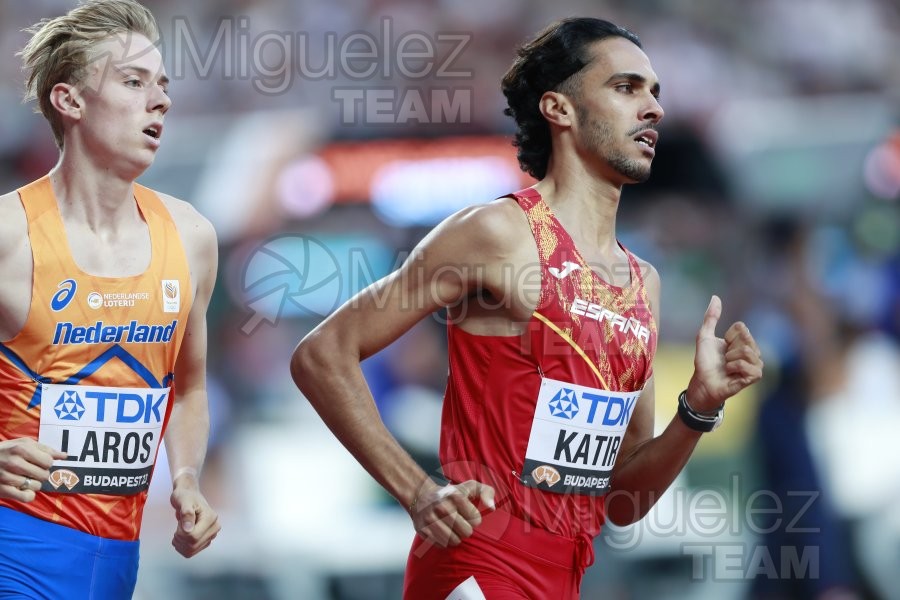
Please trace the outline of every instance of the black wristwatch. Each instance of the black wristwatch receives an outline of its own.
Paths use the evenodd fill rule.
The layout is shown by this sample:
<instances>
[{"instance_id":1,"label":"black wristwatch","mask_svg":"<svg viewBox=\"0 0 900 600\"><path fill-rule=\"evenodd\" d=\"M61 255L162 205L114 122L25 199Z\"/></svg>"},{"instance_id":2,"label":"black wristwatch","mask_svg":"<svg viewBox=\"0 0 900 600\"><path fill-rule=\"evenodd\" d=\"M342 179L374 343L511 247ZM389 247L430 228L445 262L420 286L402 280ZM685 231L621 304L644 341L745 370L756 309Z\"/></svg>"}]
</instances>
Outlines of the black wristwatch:
<instances>
[{"instance_id":1,"label":"black wristwatch","mask_svg":"<svg viewBox=\"0 0 900 600\"><path fill-rule=\"evenodd\" d=\"M690 428L696 431L703 432L709 432L714 430L720 426L724 418L724 402L715 413L702 413L696 411L688 404L686 394L687 390L683 390L678 398L678 414L682 421Z\"/></svg>"}]
</instances>

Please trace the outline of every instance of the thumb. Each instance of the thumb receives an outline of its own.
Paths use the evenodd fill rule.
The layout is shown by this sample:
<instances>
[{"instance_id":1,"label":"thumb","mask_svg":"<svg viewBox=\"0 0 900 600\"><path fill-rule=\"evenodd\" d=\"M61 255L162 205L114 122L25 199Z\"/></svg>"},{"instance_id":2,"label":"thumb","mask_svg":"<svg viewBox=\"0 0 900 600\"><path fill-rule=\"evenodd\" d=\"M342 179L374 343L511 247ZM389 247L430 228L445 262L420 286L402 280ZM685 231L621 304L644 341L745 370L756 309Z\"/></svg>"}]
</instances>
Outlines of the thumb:
<instances>
[{"instance_id":1,"label":"thumb","mask_svg":"<svg viewBox=\"0 0 900 600\"><path fill-rule=\"evenodd\" d=\"M456 487L463 488L467 497L471 500L478 499L491 510L495 510L495 490L489 485L474 480L470 480Z\"/></svg>"},{"instance_id":2,"label":"thumb","mask_svg":"<svg viewBox=\"0 0 900 600\"><path fill-rule=\"evenodd\" d=\"M480 498L483 504L492 510L495 510L495 493L494 488L488 485L482 485L481 489Z\"/></svg>"},{"instance_id":3,"label":"thumb","mask_svg":"<svg viewBox=\"0 0 900 600\"><path fill-rule=\"evenodd\" d=\"M187 533L191 532L196 522L196 515L192 506L187 508L181 508L178 512L178 519L181 529Z\"/></svg>"},{"instance_id":4,"label":"thumb","mask_svg":"<svg viewBox=\"0 0 900 600\"><path fill-rule=\"evenodd\" d=\"M67 458L68 454L55 449L55 448L39 443L37 445L39 449L49 455L55 460L59 460Z\"/></svg>"},{"instance_id":5,"label":"thumb","mask_svg":"<svg viewBox=\"0 0 900 600\"><path fill-rule=\"evenodd\" d=\"M720 298L713 294L706 310L703 321L698 334L698 338L702 338L715 337L715 329L722 312L722 306Z\"/></svg>"}]
</instances>

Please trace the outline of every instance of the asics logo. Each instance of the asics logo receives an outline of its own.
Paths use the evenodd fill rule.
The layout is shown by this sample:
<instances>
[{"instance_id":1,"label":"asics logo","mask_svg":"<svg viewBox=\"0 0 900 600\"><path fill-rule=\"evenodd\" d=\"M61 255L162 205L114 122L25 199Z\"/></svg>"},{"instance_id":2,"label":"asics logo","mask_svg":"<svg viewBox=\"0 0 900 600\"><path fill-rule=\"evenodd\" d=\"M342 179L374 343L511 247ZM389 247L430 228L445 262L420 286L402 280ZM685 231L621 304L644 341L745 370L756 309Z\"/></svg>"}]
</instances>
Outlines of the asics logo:
<instances>
[{"instance_id":1,"label":"asics logo","mask_svg":"<svg viewBox=\"0 0 900 600\"><path fill-rule=\"evenodd\" d=\"M548 271L555 277L558 279L561 279L567 276L573 272L581 269L580 265L569 261L562 262L563 269L561 270L556 267L548 267Z\"/></svg>"},{"instance_id":2,"label":"asics logo","mask_svg":"<svg viewBox=\"0 0 900 600\"><path fill-rule=\"evenodd\" d=\"M58 290L51 299L50 307L55 312L63 310L69 303L73 297L77 288L76 280L68 279L58 283Z\"/></svg>"}]
</instances>

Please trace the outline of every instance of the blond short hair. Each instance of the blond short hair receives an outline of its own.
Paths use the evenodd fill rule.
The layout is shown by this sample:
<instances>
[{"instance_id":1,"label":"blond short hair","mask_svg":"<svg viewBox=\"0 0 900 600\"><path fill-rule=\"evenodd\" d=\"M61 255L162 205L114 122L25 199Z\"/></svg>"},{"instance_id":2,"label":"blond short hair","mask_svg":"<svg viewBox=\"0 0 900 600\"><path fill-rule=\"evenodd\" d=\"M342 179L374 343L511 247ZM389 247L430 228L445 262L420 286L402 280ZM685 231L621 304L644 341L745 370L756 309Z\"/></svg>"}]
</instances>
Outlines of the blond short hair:
<instances>
[{"instance_id":1,"label":"blond short hair","mask_svg":"<svg viewBox=\"0 0 900 600\"><path fill-rule=\"evenodd\" d=\"M33 34L28 43L18 54L22 58L27 75L25 101L38 100L37 110L49 121L58 147L63 148L63 124L61 116L50 103L50 92L57 83L75 84L81 81L91 58L90 49L96 43L118 33L140 33L153 42L159 41L159 30L155 19L148 9L134 0L83 0L80 5L64 15L50 19L44 19L23 31Z\"/></svg>"}]
</instances>

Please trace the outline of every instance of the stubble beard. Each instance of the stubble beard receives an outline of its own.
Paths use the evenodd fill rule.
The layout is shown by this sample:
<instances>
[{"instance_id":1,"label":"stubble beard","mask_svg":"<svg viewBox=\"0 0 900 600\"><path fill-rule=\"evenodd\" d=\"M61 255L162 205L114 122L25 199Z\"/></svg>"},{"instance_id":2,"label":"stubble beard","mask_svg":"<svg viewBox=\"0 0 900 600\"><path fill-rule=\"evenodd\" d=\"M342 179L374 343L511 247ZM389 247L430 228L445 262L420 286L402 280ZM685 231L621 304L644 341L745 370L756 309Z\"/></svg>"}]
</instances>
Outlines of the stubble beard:
<instances>
[{"instance_id":1,"label":"stubble beard","mask_svg":"<svg viewBox=\"0 0 900 600\"><path fill-rule=\"evenodd\" d=\"M616 172L634 182L643 183L649 179L651 172L650 166L639 161L629 158L622 152L617 150L612 127L606 122L587 118L582 124L584 143L590 152L610 165Z\"/></svg>"}]
</instances>

